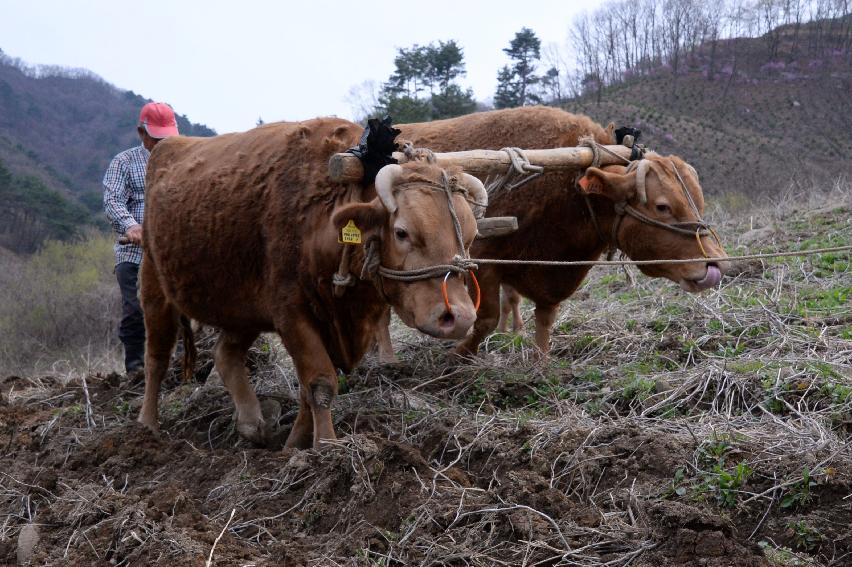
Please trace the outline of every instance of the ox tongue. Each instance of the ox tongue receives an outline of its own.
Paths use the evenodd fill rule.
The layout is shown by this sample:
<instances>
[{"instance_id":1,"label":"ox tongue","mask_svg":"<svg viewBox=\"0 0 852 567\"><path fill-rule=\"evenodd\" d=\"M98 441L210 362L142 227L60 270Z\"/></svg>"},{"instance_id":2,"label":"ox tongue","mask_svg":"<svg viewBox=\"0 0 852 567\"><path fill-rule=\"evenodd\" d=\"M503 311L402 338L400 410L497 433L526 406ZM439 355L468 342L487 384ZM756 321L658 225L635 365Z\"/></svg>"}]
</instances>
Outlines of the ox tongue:
<instances>
[{"instance_id":1,"label":"ox tongue","mask_svg":"<svg viewBox=\"0 0 852 567\"><path fill-rule=\"evenodd\" d=\"M701 289L706 289L717 286L721 280L722 274L718 267L713 265L708 265L705 277L695 282Z\"/></svg>"}]
</instances>

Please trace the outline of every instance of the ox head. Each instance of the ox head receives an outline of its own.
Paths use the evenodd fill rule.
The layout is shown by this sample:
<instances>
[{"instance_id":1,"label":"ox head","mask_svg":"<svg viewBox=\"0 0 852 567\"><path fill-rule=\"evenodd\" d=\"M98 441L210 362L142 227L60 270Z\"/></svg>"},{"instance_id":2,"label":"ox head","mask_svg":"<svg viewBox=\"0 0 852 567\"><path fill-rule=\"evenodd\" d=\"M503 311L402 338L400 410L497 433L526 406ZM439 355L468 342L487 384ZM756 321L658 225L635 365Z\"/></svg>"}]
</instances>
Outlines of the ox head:
<instances>
[{"instance_id":1,"label":"ox head","mask_svg":"<svg viewBox=\"0 0 852 567\"><path fill-rule=\"evenodd\" d=\"M372 202L350 204L340 208L333 214L333 222L338 231L352 219L363 235L363 242L378 241L382 268L398 271L410 271L457 263L460 256L468 256L470 247L477 233L476 219L482 216L487 205L487 195L482 183L477 179L460 171L447 172L433 165L414 162L401 165L387 165L380 170L375 181L377 197ZM408 325L436 338L455 339L464 337L476 319L476 311L465 285L465 279L453 274L445 278L446 270L425 279L402 281L382 276L377 284L402 320ZM450 210L450 198L457 217L461 243Z\"/></svg>"},{"instance_id":2,"label":"ox head","mask_svg":"<svg viewBox=\"0 0 852 567\"><path fill-rule=\"evenodd\" d=\"M626 212L616 229L616 245L634 260L680 259L726 257L725 251L703 224L704 197L695 169L676 156L663 157L652 155L627 168L620 166L588 169L581 184L586 192L604 196L616 203L616 211L625 206ZM729 264L723 261L702 261L679 264L639 265L640 270L650 277L664 277L678 283L687 292L698 292L718 285Z\"/></svg>"}]
</instances>

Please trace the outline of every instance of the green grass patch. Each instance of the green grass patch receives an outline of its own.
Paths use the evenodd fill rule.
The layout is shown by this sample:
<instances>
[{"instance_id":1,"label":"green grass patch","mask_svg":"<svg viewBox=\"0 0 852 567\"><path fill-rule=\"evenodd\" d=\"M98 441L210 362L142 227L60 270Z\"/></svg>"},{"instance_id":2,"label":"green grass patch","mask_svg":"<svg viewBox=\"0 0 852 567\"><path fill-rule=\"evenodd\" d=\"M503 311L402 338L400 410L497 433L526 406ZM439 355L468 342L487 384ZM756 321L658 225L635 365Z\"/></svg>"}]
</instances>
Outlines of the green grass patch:
<instances>
[{"instance_id":1,"label":"green grass patch","mask_svg":"<svg viewBox=\"0 0 852 567\"><path fill-rule=\"evenodd\" d=\"M488 342L489 351L500 353L510 353L519 351L526 347L532 346L529 340L522 335L510 333L501 333L497 332L490 336Z\"/></svg>"}]
</instances>

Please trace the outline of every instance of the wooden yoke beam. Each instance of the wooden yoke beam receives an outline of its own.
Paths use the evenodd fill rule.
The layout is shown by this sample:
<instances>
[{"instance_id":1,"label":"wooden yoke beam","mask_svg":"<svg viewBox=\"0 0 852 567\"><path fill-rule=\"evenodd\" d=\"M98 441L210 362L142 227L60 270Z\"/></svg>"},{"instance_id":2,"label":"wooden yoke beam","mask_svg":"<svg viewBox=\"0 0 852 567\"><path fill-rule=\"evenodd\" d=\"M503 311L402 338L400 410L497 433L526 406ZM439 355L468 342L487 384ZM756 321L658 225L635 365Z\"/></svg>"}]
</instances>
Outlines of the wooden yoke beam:
<instances>
[{"instance_id":1,"label":"wooden yoke beam","mask_svg":"<svg viewBox=\"0 0 852 567\"><path fill-rule=\"evenodd\" d=\"M442 167L461 166L465 172L479 176L485 176L505 173L511 165L510 155L500 150L470 150L457 152L435 153L436 164ZM567 147L563 148L523 150L531 165L543 166L548 171L566 169L574 170L589 167L593 160L593 150L587 147ZM337 153L330 158L328 169L331 180L339 183L359 182L363 176L363 167L360 160L354 155L346 153ZM631 148L619 145L609 145L600 150L601 166L623 164L631 155ZM403 153L397 151L392 155L401 163L407 161Z\"/></svg>"}]
</instances>

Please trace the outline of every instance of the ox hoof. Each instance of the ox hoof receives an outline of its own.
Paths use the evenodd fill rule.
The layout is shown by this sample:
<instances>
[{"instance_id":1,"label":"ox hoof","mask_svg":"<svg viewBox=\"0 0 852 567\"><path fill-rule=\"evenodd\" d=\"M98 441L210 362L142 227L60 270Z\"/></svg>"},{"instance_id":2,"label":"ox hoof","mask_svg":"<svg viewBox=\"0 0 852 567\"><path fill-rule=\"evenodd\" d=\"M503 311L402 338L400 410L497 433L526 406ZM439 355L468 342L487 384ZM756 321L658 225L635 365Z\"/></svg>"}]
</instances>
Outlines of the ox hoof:
<instances>
[{"instance_id":1,"label":"ox hoof","mask_svg":"<svg viewBox=\"0 0 852 567\"><path fill-rule=\"evenodd\" d=\"M241 422L238 420L236 428L239 435L244 439L256 445L266 445L268 438L268 433L265 421L262 418L258 420L249 422Z\"/></svg>"},{"instance_id":2,"label":"ox hoof","mask_svg":"<svg viewBox=\"0 0 852 567\"><path fill-rule=\"evenodd\" d=\"M531 348L530 357L531 361L544 364L549 363L550 359L549 351L544 351L537 347L532 349Z\"/></svg>"},{"instance_id":3,"label":"ox hoof","mask_svg":"<svg viewBox=\"0 0 852 567\"><path fill-rule=\"evenodd\" d=\"M312 448L313 444L313 435L311 429L300 427L298 425L294 425L285 443L285 447L304 450Z\"/></svg>"},{"instance_id":4,"label":"ox hoof","mask_svg":"<svg viewBox=\"0 0 852 567\"><path fill-rule=\"evenodd\" d=\"M476 357L478 352L478 348L472 347L464 343L462 343L451 350L450 353L452 358L464 360L469 359Z\"/></svg>"},{"instance_id":5,"label":"ox hoof","mask_svg":"<svg viewBox=\"0 0 852 567\"><path fill-rule=\"evenodd\" d=\"M158 421L156 420L146 419L142 414L137 418L137 422L144 426L148 429L155 434L159 434L160 430Z\"/></svg>"},{"instance_id":6,"label":"ox hoof","mask_svg":"<svg viewBox=\"0 0 852 567\"><path fill-rule=\"evenodd\" d=\"M383 365L394 365L399 364L399 360L394 353L388 354L379 354L379 363Z\"/></svg>"}]
</instances>

